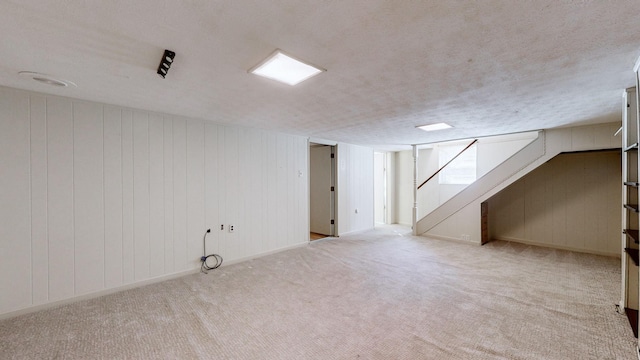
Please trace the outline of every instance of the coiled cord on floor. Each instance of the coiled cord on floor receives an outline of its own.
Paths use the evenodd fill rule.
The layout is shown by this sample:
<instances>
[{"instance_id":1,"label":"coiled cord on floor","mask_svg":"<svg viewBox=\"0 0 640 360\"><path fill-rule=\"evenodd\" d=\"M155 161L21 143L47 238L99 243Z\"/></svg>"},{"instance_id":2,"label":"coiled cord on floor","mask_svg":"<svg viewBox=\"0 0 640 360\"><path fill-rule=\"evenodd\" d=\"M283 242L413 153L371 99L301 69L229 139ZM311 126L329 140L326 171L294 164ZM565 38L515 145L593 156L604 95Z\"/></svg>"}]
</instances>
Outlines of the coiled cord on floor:
<instances>
[{"instance_id":1,"label":"coiled cord on floor","mask_svg":"<svg viewBox=\"0 0 640 360\"><path fill-rule=\"evenodd\" d=\"M204 234L203 241L203 255L201 258L202 263L201 266L201 272L207 274L207 271L216 269L222 265L223 260L221 256L217 254L206 255L206 236L212 230L208 229ZM207 260L212 258L216 261L215 265L211 266L207 265Z\"/></svg>"}]
</instances>

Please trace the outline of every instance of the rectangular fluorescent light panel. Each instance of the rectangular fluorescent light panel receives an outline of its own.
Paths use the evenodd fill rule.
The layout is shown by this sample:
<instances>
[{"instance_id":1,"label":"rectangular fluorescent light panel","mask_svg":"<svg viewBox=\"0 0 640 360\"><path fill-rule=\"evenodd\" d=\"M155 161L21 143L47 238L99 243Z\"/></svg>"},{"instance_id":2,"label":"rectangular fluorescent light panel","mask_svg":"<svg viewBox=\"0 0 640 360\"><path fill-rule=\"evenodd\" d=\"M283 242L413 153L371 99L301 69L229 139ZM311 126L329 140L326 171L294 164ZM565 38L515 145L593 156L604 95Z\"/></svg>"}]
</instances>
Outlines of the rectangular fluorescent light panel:
<instances>
[{"instance_id":1,"label":"rectangular fluorescent light panel","mask_svg":"<svg viewBox=\"0 0 640 360\"><path fill-rule=\"evenodd\" d=\"M284 54L281 50L277 50L264 61L249 71L254 74L288 84L293 86L326 70L317 68L309 64L302 62Z\"/></svg>"},{"instance_id":2,"label":"rectangular fluorescent light panel","mask_svg":"<svg viewBox=\"0 0 640 360\"><path fill-rule=\"evenodd\" d=\"M434 124L427 125L419 126L416 127L425 131L431 131L442 130L450 128L452 128L453 127L445 123L438 123Z\"/></svg>"}]
</instances>

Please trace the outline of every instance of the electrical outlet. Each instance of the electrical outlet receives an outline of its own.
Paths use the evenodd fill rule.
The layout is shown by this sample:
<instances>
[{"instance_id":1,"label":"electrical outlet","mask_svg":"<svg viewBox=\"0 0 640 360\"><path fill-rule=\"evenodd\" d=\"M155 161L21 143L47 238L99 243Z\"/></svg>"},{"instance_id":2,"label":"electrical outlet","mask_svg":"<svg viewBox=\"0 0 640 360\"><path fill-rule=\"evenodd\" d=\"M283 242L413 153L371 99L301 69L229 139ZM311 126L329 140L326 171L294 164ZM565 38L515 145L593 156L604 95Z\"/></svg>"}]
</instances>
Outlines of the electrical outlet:
<instances>
[{"instance_id":1,"label":"electrical outlet","mask_svg":"<svg viewBox=\"0 0 640 360\"><path fill-rule=\"evenodd\" d=\"M225 225L221 224L220 229L221 231L224 230L224 226Z\"/></svg>"},{"instance_id":2,"label":"electrical outlet","mask_svg":"<svg viewBox=\"0 0 640 360\"><path fill-rule=\"evenodd\" d=\"M234 225L229 225L228 228L230 233L233 233L234 231Z\"/></svg>"}]
</instances>

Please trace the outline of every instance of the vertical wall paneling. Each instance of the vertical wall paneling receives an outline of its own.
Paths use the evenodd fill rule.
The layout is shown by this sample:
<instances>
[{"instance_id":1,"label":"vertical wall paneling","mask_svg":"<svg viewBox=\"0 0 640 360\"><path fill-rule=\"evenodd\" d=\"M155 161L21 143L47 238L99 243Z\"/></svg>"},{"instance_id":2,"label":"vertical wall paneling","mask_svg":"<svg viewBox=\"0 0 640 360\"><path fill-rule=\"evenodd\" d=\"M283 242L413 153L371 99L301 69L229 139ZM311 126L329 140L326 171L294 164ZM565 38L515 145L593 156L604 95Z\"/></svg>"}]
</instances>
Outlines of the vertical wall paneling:
<instances>
[{"instance_id":1,"label":"vertical wall paneling","mask_svg":"<svg viewBox=\"0 0 640 360\"><path fill-rule=\"evenodd\" d=\"M256 156L259 160L258 166L261 176L260 182L256 185L259 190L259 194L256 200L258 200L260 204L260 210L259 220L261 233L266 235L260 236L258 240L259 242L256 246L257 250L262 252L268 248L269 236L268 222L270 211L268 200L270 195L269 195L267 190L269 185L269 174L266 170L270 168L269 159L269 134L265 132L262 132L259 137L259 145L260 151Z\"/></svg>"},{"instance_id":2,"label":"vertical wall paneling","mask_svg":"<svg viewBox=\"0 0 640 360\"><path fill-rule=\"evenodd\" d=\"M294 218L295 216L295 201L296 197L295 190L296 181L295 168L295 158L296 154L294 141L296 139L292 137L287 137L287 148L286 152L287 158L286 174L287 180L287 219ZM296 225L285 227L287 231L287 242L285 246L294 242L296 231Z\"/></svg>"},{"instance_id":3,"label":"vertical wall paneling","mask_svg":"<svg viewBox=\"0 0 640 360\"><path fill-rule=\"evenodd\" d=\"M103 107L99 104L84 102L75 102L73 109L73 149L74 221L75 227L74 236L75 240L74 245L76 294L83 294L93 292L104 288L104 232L103 157Z\"/></svg>"},{"instance_id":4,"label":"vertical wall paneling","mask_svg":"<svg viewBox=\"0 0 640 360\"><path fill-rule=\"evenodd\" d=\"M309 155L308 139L302 137L298 139L298 144L296 152L298 155L298 163L297 168L298 174L298 210L297 214L306 220L298 222L298 233L300 240L304 242L309 240L309 232L308 223L309 215L308 178L307 163Z\"/></svg>"},{"instance_id":5,"label":"vertical wall paneling","mask_svg":"<svg viewBox=\"0 0 640 360\"><path fill-rule=\"evenodd\" d=\"M373 150L369 148L340 143L337 150L338 164L338 207L337 211L338 221L338 235L355 231L359 231L374 228L373 201Z\"/></svg>"},{"instance_id":6,"label":"vertical wall paneling","mask_svg":"<svg viewBox=\"0 0 640 360\"><path fill-rule=\"evenodd\" d=\"M49 289L48 282L48 245L47 222L47 133L46 110L46 97L35 95L30 97L30 140L31 206L31 243L33 304L36 305L48 302Z\"/></svg>"},{"instance_id":7,"label":"vertical wall paneling","mask_svg":"<svg viewBox=\"0 0 640 360\"><path fill-rule=\"evenodd\" d=\"M566 163L567 159L564 157L558 157L556 160L559 166L553 168L552 178L557 179L556 183L552 187L551 197L552 217L551 237L559 246L567 246L567 233L566 229L567 219L567 207L562 205L567 203L567 187L573 186L568 181L568 171Z\"/></svg>"},{"instance_id":8,"label":"vertical wall paneling","mask_svg":"<svg viewBox=\"0 0 640 360\"><path fill-rule=\"evenodd\" d=\"M164 208L165 199L164 194L165 188L164 179L164 122L161 116L154 114L149 116L149 209L150 213L149 218L149 239L150 277L156 277L165 273L165 256L164 217L165 213Z\"/></svg>"},{"instance_id":9,"label":"vertical wall paneling","mask_svg":"<svg viewBox=\"0 0 640 360\"><path fill-rule=\"evenodd\" d=\"M493 238L602 254L617 255L620 250L619 235L621 231L619 218L620 198L620 153L613 151L600 152L572 153L559 155L542 165L491 198L489 217L491 224Z\"/></svg>"},{"instance_id":10,"label":"vertical wall paneling","mask_svg":"<svg viewBox=\"0 0 640 360\"><path fill-rule=\"evenodd\" d=\"M246 211L244 221L245 235L247 250L246 256L256 252L262 252L262 215L266 209L260 201L262 188L264 180L264 173L262 167L262 157L264 153L263 148L261 132L257 130L250 130L248 133L248 140L246 152L248 160L249 177L247 180L248 188L247 196L244 196L245 207Z\"/></svg>"},{"instance_id":11,"label":"vertical wall paneling","mask_svg":"<svg viewBox=\"0 0 640 360\"><path fill-rule=\"evenodd\" d=\"M163 194L164 196L164 216L163 220L164 232L164 266L166 274L175 272L174 261L174 184L173 161L174 152L173 151L173 122L172 118L168 116L163 116L163 166L164 188Z\"/></svg>"},{"instance_id":12,"label":"vertical wall paneling","mask_svg":"<svg viewBox=\"0 0 640 360\"><path fill-rule=\"evenodd\" d=\"M133 170L134 198L134 269L136 280L143 280L149 278L150 274L150 238L149 234L150 224L150 199L149 186L150 182L149 171L150 166L149 155L149 123L148 114L143 112L134 111L133 116L133 160L134 166Z\"/></svg>"},{"instance_id":13,"label":"vertical wall paneling","mask_svg":"<svg viewBox=\"0 0 640 360\"><path fill-rule=\"evenodd\" d=\"M186 120L179 118L174 118L173 123L173 176L174 210L173 214L174 220L173 224L174 232L173 242L174 248L174 271L181 271L187 269L187 221L186 217L187 211L187 195L186 188L187 184L186 175Z\"/></svg>"},{"instance_id":14,"label":"vertical wall paneling","mask_svg":"<svg viewBox=\"0 0 640 360\"><path fill-rule=\"evenodd\" d=\"M573 243L578 247L583 247L585 243L584 239L586 235L585 226L585 197L579 195L584 193L584 184L582 164L576 161L572 161L571 156L565 164L567 172L571 179L575 179L576 181L565 187L567 200L566 207L567 214L572 214L568 217L566 226L567 232L573 240L566 239L567 243ZM529 221L526 209L528 205L525 199L525 227ZM525 181L525 191L529 192L528 185ZM546 167L541 166L538 170L544 171Z\"/></svg>"},{"instance_id":15,"label":"vertical wall paneling","mask_svg":"<svg viewBox=\"0 0 640 360\"><path fill-rule=\"evenodd\" d=\"M265 243L267 249L275 249L278 247L276 234L278 233L278 213L277 209L279 204L278 191L273 191L278 189L278 161L278 148L277 144L278 140L277 135L272 133L267 133L267 161L264 168L264 173L266 176L267 191L263 192L266 196L265 202L266 208L266 226L267 234Z\"/></svg>"},{"instance_id":16,"label":"vertical wall paneling","mask_svg":"<svg viewBox=\"0 0 640 360\"><path fill-rule=\"evenodd\" d=\"M242 229L241 232L236 233L235 240L238 251L238 256L241 257L247 256L248 252L248 244L250 240L250 232L248 228L248 222L250 208L251 204L247 204L252 194L252 188L249 180L253 177L251 173L250 142L248 128L240 128L238 135L238 177L240 190L236 201L238 205L237 218L235 222L238 229Z\"/></svg>"},{"instance_id":17,"label":"vertical wall paneling","mask_svg":"<svg viewBox=\"0 0 640 360\"><path fill-rule=\"evenodd\" d=\"M219 207L219 198L220 190L219 179L220 167L218 161L218 126L208 122L205 125L205 191L205 227L211 229L211 233L207 234L206 247L206 254L219 253L220 224Z\"/></svg>"},{"instance_id":18,"label":"vertical wall paneling","mask_svg":"<svg viewBox=\"0 0 640 360\"><path fill-rule=\"evenodd\" d=\"M226 214L227 223L225 225L225 239L224 241L226 253L228 258L240 258L240 253L238 239L238 233L243 231L242 225L237 223L238 219L239 199L239 160L238 145L239 132L238 128L232 127L224 127L225 151L225 163L222 170L226 184L225 191L224 211ZM235 233L229 233L227 227L231 225L234 225Z\"/></svg>"},{"instance_id":19,"label":"vertical wall paneling","mask_svg":"<svg viewBox=\"0 0 640 360\"><path fill-rule=\"evenodd\" d=\"M308 144L305 138L251 129L217 125L203 120L188 119L78 100L9 89L0 87L0 201L3 205L0 210L0 315L89 294L94 294L154 278L198 269L204 231L211 227L206 254L217 253L231 261L308 242ZM348 198L357 192L344 191ZM235 233L227 231L234 224Z\"/></svg>"},{"instance_id":20,"label":"vertical wall paneling","mask_svg":"<svg viewBox=\"0 0 640 360\"><path fill-rule=\"evenodd\" d=\"M205 164L204 157L204 122L197 120L192 120L187 122L187 224L188 228L187 235L188 238L187 242L188 246L187 259L188 268L194 268L200 262L199 260L202 253L202 242L205 229L204 212L204 168Z\"/></svg>"},{"instance_id":21,"label":"vertical wall paneling","mask_svg":"<svg viewBox=\"0 0 640 360\"><path fill-rule=\"evenodd\" d=\"M277 146L276 151L276 164L277 178L276 182L277 194L279 194L277 201L276 209L277 217L276 224L278 224L278 232L279 236L276 237L276 248L280 248L286 245L286 232L287 230L284 224L287 217L287 181L286 177L287 155L287 139L284 135L278 134L276 141Z\"/></svg>"},{"instance_id":22,"label":"vertical wall paneling","mask_svg":"<svg viewBox=\"0 0 640 360\"><path fill-rule=\"evenodd\" d=\"M21 93L14 93L2 91L0 97L0 167L2 171L0 178L0 234L2 249L0 253L0 273L12 275L0 277L0 298L4 298L8 293L13 295L9 298L0 302L0 311L6 311L32 303L31 242L30 145L29 97Z\"/></svg>"},{"instance_id":23,"label":"vertical wall paneling","mask_svg":"<svg viewBox=\"0 0 640 360\"><path fill-rule=\"evenodd\" d=\"M121 110L122 152L122 201L123 205L122 212L122 247L123 257L122 261L123 281L126 284L134 282L135 278L135 269L134 230L134 160L133 145L134 141L133 136L133 112L129 110Z\"/></svg>"},{"instance_id":24,"label":"vertical wall paneling","mask_svg":"<svg viewBox=\"0 0 640 360\"><path fill-rule=\"evenodd\" d=\"M49 244L49 300L54 301L74 296L75 271L74 250L73 187L74 183L73 174L73 128L72 103L66 99L56 98L47 98L47 151L48 199L47 204Z\"/></svg>"},{"instance_id":25,"label":"vertical wall paneling","mask_svg":"<svg viewBox=\"0 0 640 360\"><path fill-rule=\"evenodd\" d=\"M120 108L105 106L104 111L104 190L104 236L105 288L112 288L123 284L123 190L122 133L122 113Z\"/></svg>"},{"instance_id":26,"label":"vertical wall paneling","mask_svg":"<svg viewBox=\"0 0 640 360\"><path fill-rule=\"evenodd\" d=\"M227 184L226 179L229 175L226 171L226 155L225 127L219 126L217 132L218 136L217 147L217 153L216 155L218 168L217 171L217 180L219 188L218 197L218 203L213 206L218 206L218 222L215 229L211 229L217 233L219 252L225 259L230 259L228 252L227 239L229 219L228 214L225 208L227 188Z\"/></svg>"}]
</instances>

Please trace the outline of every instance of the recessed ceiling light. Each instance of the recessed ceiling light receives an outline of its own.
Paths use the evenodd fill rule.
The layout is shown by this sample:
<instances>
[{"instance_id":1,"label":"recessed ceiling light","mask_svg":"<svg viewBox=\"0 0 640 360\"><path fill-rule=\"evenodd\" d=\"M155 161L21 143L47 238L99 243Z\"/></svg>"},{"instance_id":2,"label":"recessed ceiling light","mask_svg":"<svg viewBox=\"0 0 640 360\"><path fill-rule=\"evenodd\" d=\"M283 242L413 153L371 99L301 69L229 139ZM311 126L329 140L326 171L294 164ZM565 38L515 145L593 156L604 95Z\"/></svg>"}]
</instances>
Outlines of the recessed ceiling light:
<instances>
[{"instance_id":1,"label":"recessed ceiling light","mask_svg":"<svg viewBox=\"0 0 640 360\"><path fill-rule=\"evenodd\" d=\"M442 130L451 128L453 127L445 123L435 123L437 124L432 124L419 126L415 126L418 128L425 131L431 131Z\"/></svg>"},{"instance_id":2,"label":"recessed ceiling light","mask_svg":"<svg viewBox=\"0 0 640 360\"><path fill-rule=\"evenodd\" d=\"M262 62L253 68L248 72L261 76L291 85L295 85L320 73L327 70L321 69L310 64L303 62L285 54L278 49Z\"/></svg>"},{"instance_id":3,"label":"recessed ceiling light","mask_svg":"<svg viewBox=\"0 0 640 360\"><path fill-rule=\"evenodd\" d=\"M65 87L70 86L77 87L76 84L68 80L60 79L50 75L27 71L20 71L19 75L27 77L39 82L50 85L58 87Z\"/></svg>"}]
</instances>

